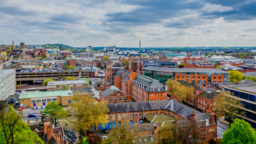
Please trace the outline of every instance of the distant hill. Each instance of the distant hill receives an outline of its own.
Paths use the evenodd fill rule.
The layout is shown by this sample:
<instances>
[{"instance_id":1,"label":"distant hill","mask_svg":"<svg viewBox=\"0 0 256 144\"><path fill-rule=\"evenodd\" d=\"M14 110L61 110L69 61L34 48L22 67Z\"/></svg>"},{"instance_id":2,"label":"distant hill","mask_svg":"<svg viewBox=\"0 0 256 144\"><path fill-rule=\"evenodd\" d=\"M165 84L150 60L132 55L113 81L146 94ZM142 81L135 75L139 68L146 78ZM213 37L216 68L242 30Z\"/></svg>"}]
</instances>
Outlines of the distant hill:
<instances>
[{"instance_id":1,"label":"distant hill","mask_svg":"<svg viewBox=\"0 0 256 144\"><path fill-rule=\"evenodd\" d=\"M67 45L61 44L44 44L40 46L44 47L48 47L59 48L64 49L65 48L70 49L74 48L72 47Z\"/></svg>"}]
</instances>

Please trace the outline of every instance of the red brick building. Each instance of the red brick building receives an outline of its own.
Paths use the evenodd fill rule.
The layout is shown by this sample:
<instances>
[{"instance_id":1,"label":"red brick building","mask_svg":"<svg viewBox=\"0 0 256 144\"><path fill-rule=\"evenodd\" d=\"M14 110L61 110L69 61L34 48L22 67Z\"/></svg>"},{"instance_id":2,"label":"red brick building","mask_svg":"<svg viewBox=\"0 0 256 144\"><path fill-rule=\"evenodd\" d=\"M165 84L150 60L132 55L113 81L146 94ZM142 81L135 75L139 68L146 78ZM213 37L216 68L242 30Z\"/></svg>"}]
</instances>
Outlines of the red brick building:
<instances>
[{"instance_id":1,"label":"red brick building","mask_svg":"<svg viewBox=\"0 0 256 144\"><path fill-rule=\"evenodd\" d=\"M156 80L146 76L140 75L137 75L133 81L132 88L132 98L137 101L149 101L162 100L166 100L167 98L167 86L162 84Z\"/></svg>"},{"instance_id":2,"label":"red brick building","mask_svg":"<svg viewBox=\"0 0 256 144\"><path fill-rule=\"evenodd\" d=\"M113 86L110 87L106 89L101 92L100 93L100 100L108 101L108 103L122 103L127 101L128 97L128 95L122 91L117 88Z\"/></svg>"},{"instance_id":3,"label":"red brick building","mask_svg":"<svg viewBox=\"0 0 256 144\"><path fill-rule=\"evenodd\" d=\"M106 104L109 109L108 117L108 121L113 121L119 124L125 123L128 125L133 125L137 124L139 125L143 125L145 121L144 117L146 116L165 115L174 118L175 122L181 124L178 126L182 126L184 131L187 131L187 129L192 129L193 125L184 125L184 121L187 121L191 123L197 122L198 126L198 132L200 133L199 137L199 141L208 143L212 139L217 139L217 120L212 111L210 106L206 113L202 113L191 108L174 100L164 100L162 101L155 101L133 102L122 103L110 104ZM188 138L193 133L188 133ZM190 143L191 141L188 139L187 143Z\"/></svg>"},{"instance_id":4,"label":"red brick building","mask_svg":"<svg viewBox=\"0 0 256 144\"><path fill-rule=\"evenodd\" d=\"M110 68L106 68L105 75L105 81L110 83L114 83L115 75L117 71L121 69L125 69L125 67L121 62L117 62L119 63L116 63L112 66Z\"/></svg>"},{"instance_id":5,"label":"red brick building","mask_svg":"<svg viewBox=\"0 0 256 144\"><path fill-rule=\"evenodd\" d=\"M68 66L76 66L76 60L68 60L67 62Z\"/></svg>"}]
</instances>

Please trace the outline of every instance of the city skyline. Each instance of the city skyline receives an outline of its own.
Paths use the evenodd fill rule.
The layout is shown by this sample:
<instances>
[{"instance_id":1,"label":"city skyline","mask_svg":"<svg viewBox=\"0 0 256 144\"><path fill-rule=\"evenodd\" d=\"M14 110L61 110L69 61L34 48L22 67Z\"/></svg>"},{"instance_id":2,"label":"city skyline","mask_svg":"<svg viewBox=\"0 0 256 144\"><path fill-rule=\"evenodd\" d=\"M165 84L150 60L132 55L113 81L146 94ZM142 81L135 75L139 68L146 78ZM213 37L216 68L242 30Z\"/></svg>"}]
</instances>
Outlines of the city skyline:
<instances>
[{"instance_id":1,"label":"city skyline","mask_svg":"<svg viewBox=\"0 0 256 144\"><path fill-rule=\"evenodd\" d=\"M0 1L0 17L3 21L0 25L1 39L1 44L10 44L14 39L16 45L23 41L26 44L36 44L59 43L76 47L85 47L89 45L96 46L105 46L116 45L119 47L138 47L138 40L144 41L140 47L199 47L203 46L208 47L254 47L256 43L255 39L256 31L255 17L256 13L255 9L256 1L252 0L242 1L243 0L229 1L212 0L208 1L187 0L179 1L169 1L165 0L155 1L148 0L142 1L132 1L118 0L103 1L99 0L82 2L78 1L59 1L39 1L19 0Z\"/></svg>"}]
</instances>

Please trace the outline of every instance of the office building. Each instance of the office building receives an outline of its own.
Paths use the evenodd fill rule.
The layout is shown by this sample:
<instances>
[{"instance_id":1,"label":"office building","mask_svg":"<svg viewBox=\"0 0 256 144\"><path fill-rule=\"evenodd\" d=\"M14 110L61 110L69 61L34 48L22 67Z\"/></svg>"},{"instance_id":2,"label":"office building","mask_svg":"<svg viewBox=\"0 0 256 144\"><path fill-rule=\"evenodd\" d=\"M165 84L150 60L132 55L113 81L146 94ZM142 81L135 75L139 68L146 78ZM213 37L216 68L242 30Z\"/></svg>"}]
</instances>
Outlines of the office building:
<instances>
[{"instance_id":1,"label":"office building","mask_svg":"<svg viewBox=\"0 0 256 144\"><path fill-rule=\"evenodd\" d=\"M88 82L85 80L69 80L67 81L51 81L47 83L47 90L60 90L60 87L65 84L66 85L68 85L71 89L76 88L84 88L88 87Z\"/></svg>"},{"instance_id":2,"label":"office building","mask_svg":"<svg viewBox=\"0 0 256 144\"><path fill-rule=\"evenodd\" d=\"M16 79L15 75L16 73L15 69L1 69L0 72L0 100L6 100L6 99L9 95L13 95L15 93L16 87Z\"/></svg>"},{"instance_id":3,"label":"office building","mask_svg":"<svg viewBox=\"0 0 256 144\"><path fill-rule=\"evenodd\" d=\"M227 82L229 81L228 76L228 72L218 69L213 69L187 68L169 68L151 67L147 67L143 69L143 75L145 75L158 80L158 81L162 83L166 83L167 80L170 79L185 81L186 81L193 84L197 84L202 80L203 80L208 83L219 82Z\"/></svg>"},{"instance_id":4,"label":"office building","mask_svg":"<svg viewBox=\"0 0 256 144\"><path fill-rule=\"evenodd\" d=\"M93 52L93 50L92 46L87 46L86 48L86 52Z\"/></svg>"}]
</instances>

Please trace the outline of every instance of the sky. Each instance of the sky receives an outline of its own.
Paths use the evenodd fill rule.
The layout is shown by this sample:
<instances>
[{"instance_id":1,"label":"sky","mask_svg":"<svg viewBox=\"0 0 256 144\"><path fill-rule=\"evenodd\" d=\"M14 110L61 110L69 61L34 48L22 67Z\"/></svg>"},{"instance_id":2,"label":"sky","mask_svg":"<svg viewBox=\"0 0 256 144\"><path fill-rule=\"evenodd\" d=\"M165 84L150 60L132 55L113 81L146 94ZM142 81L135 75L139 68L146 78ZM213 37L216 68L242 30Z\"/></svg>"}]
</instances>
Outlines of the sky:
<instances>
[{"instance_id":1,"label":"sky","mask_svg":"<svg viewBox=\"0 0 256 144\"><path fill-rule=\"evenodd\" d=\"M26 44L60 43L76 47L85 47L89 45L94 47L99 46L110 46L115 45L118 47L139 47L139 39L141 39L142 47L189 47L208 46L233 47L231 46L245 47L256 46L256 0L0 0L0 44L11 44L14 39L16 45L22 42Z\"/></svg>"}]
</instances>

